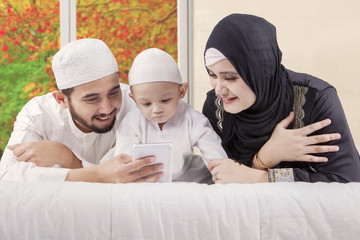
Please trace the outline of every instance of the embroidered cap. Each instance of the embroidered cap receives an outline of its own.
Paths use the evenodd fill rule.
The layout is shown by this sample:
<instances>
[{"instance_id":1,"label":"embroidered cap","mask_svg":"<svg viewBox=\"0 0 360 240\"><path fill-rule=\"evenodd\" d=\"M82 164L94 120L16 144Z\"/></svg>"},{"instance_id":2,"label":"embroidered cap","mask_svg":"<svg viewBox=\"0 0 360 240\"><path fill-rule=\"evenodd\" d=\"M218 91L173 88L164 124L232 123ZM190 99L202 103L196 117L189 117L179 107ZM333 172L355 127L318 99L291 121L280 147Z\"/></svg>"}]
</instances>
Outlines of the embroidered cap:
<instances>
[{"instance_id":1,"label":"embroidered cap","mask_svg":"<svg viewBox=\"0 0 360 240\"><path fill-rule=\"evenodd\" d=\"M175 61L169 54L159 49L155 48L150 48L145 50L138 54L134 60L129 73L129 85L131 86L144 83L155 82L172 82L181 84L182 82L181 74Z\"/></svg>"},{"instance_id":2,"label":"embroidered cap","mask_svg":"<svg viewBox=\"0 0 360 240\"><path fill-rule=\"evenodd\" d=\"M52 63L52 67L55 77L57 86L60 90L75 87L105 77L118 71L118 65L114 56L108 46L102 41L98 39L88 38L84 39L76 40L67 44L58 51L53 58Z\"/></svg>"}]
</instances>

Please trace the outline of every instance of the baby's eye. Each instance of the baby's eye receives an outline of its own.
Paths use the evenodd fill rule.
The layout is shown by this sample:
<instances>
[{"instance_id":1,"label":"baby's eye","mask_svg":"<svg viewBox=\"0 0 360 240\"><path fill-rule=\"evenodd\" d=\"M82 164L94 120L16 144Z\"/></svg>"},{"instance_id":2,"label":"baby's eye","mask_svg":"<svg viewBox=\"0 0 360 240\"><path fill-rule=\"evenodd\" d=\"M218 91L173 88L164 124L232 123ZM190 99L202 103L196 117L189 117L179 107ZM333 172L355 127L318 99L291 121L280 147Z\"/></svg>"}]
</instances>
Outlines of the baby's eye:
<instances>
[{"instance_id":1,"label":"baby's eye","mask_svg":"<svg viewBox=\"0 0 360 240\"><path fill-rule=\"evenodd\" d=\"M148 102L146 103L142 103L143 106L147 107L151 105L152 104Z\"/></svg>"},{"instance_id":2,"label":"baby's eye","mask_svg":"<svg viewBox=\"0 0 360 240\"><path fill-rule=\"evenodd\" d=\"M170 98L166 98L168 99L162 99L161 102L164 103L168 102L172 99Z\"/></svg>"}]
</instances>

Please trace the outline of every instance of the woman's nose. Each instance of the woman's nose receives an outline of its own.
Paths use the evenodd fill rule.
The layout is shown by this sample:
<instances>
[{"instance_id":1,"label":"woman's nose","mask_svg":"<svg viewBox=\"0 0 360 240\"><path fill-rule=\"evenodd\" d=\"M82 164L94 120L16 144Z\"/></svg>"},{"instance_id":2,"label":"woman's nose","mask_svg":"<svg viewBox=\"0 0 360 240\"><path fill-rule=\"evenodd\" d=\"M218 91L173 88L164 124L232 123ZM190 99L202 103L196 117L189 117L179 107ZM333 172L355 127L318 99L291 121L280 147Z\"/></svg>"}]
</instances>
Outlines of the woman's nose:
<instances>
[{"instance_id":1,"label":"woman's nose","mask_svg":"<svg viewBox=\"0 0 360 240\"><path fill-rule=\"evenodd\" d=\"M226 87L222 84L222 81L218 80L215 83L215 93L218 95L224 95L228 93L228 91Z\"/></svg>"}]
</instances>

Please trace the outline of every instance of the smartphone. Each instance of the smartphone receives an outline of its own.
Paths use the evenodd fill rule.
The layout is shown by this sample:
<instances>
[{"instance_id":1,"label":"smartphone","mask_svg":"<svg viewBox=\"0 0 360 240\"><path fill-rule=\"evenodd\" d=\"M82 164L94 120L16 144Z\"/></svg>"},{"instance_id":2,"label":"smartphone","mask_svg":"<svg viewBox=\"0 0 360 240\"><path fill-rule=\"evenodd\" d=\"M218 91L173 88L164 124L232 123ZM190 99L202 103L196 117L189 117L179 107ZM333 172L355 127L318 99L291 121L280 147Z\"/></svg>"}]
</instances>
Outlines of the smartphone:
<instances>
[{"instance_id":1,"label":"smartphone","mask_svg":"<svg viewBox=\"0 0 360 240\"><path fill-rule=\"evenodd\" d=\"M171 182L172 180L172 170L173 148L173 144L169 142L162 142L160 143L149 143L133 144L132 151L133 161L137 160L137 159L149 156L154 156L156 160L153 164L160 163L161 163L165 166L162 170L163 174L165 175L161 178L160 178L158 182Z\"/></svg>"}]
</instances>

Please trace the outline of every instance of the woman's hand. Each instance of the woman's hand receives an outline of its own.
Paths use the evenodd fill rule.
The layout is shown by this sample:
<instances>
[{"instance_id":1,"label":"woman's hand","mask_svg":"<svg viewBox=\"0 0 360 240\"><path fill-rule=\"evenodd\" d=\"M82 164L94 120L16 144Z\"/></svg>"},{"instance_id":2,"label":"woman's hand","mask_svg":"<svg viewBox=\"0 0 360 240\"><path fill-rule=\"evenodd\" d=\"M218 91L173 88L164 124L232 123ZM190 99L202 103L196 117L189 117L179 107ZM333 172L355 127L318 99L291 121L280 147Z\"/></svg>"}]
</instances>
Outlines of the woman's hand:
<instances>
[{"instance_id":1,"label":"woman's hand","mask_svg":"<svg viewBox=\"0 0 360 240\"><path fill-rule=\"evenodd\" d=\"M82 168L82 164L80 160L76 157L70 149L63 144L58 142L50 141L36 141L32 142L17 144L6 147L12 151L15 157L16 156L18 161L33 162L36 166L41 167L51 167L57 164L65 168Z\"/></svg>"},{"instance_id":2,"label":"woman's hand","mask_svg":"<svg viewBox=\"0 0 360 240\"><path fill-rule=\"evenodd\" d=\"M230 183L251 183L264 182L268 182L268 175L267 171L261 170L256 169L248 167L242 164L240 164L230 159L214 159L209 162L208 167L213 177L213 181L216 183L223 183L221 184Z\"/></svg>"},{"instance_id":3,"label":"woman's hand","mask_svg":"<svg viewBox=\"0 0 360 240\"><path fill-rule=\"evenodd\" d=\"M315 162L325 162L329 159L325 157L312 155L311 154L331 152L337 152L340 148L335 145L316 145L318 144L340 139L341 135L337 133L309 136L308 135L331 124L331 120L327 119L320 121L299 129L287 129L287 128L294 118L294 113L292 112L285 119L278 123L271 137L258 152L258 157L260 160L260 165L255 155L253 161L254 167L260 169L264 169L261 163L270 169L283 161L292 161Z\"/></svg>"}]
</instances>

